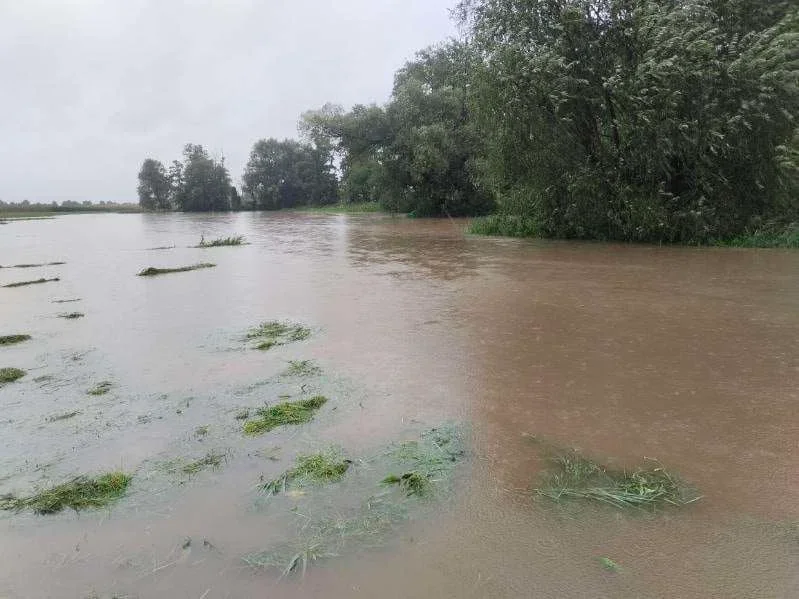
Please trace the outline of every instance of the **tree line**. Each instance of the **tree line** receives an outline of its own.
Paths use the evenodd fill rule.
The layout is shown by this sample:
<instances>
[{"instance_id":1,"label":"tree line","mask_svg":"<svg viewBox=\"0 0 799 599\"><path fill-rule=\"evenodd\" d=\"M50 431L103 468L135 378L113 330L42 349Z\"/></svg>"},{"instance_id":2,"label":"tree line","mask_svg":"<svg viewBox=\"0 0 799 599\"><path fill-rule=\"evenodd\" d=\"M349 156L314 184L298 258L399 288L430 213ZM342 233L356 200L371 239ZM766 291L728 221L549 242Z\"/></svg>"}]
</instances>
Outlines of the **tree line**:
<instances>
[{"instance_id":1,"label":"tree line","mask_svg":"<svg viewBox=\"0 0 799 599\"><path fill-rule=\"evenodd\" d=\"M277 208L338 202L377 202L387 210L427 216L500 214L543 236L694 243L730 237L752 228L784 226L799 219L799 8L792 0L462 0L455 12L465 36L424 50L397 71L391 96L384 105L355 105L350 111L332 103L302 114L299 140L261 140L254 145L242 178L242 197L235 196L225 167L191 145L206 166L187 176L195 154L167 170L159 163L146 161L140 174L140 196L143 207L184 209Z\"/></svg>"}]
</instances>

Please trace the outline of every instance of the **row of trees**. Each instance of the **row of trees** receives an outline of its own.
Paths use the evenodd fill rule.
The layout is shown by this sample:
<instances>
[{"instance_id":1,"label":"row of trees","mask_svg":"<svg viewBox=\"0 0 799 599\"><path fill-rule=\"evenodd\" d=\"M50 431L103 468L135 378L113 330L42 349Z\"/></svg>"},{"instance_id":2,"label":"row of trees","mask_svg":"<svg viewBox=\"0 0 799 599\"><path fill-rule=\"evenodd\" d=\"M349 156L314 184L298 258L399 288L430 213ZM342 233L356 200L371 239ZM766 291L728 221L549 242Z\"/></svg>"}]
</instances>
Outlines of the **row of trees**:
<instances>
[{"instance_id":1,"label":"row of trees","mask_svg":"<svg viewBox=\"0 0 799 599\"><path fill-rule=\"evenodd\" d=\"M457 10L465 38L424 50L397 72L391 97L385 105L357 105L348 111L332 103L301 115L301 141L260 140L254 147L243 176L243 206L266 209L333 202L377 201L387 210L416 213L421 216L482 214L495 210L533 222L543 234L562 237L693 242L730 236L766 222L788 222L799 218L799 8L790 0L463 0ZM208 172L220 172L219 191L199 193L187 175L198 146L187 146L185 165L165 170L159 163L149 164L140 197L152 206L204 209L236 205L223 197L230 184L224 165L198 153ZM217 204L207 199L216 192Z\"/></svg>"}]
</instances>

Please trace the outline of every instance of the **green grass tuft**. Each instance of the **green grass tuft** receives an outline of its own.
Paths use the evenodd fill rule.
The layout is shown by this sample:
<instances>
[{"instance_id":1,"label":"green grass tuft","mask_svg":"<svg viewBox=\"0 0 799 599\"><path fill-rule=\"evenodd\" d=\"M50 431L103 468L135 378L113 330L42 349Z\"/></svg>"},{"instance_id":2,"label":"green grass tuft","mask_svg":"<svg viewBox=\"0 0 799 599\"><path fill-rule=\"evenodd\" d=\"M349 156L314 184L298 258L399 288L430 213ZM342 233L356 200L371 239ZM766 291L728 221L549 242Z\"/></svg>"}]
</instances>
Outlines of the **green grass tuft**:
<instances>
[{"instance_id":1,"label":"green grass tuft","mask_svg":"<svg viewBox=\"0 0 799 599\"><path fill-rule=\"evenodd\" d=\"M79 312L72 312L68 313L62 313L58 315L58 317L66 319L76 319L81 318L85 316L83 313Z\"/></svg>"},{"instance_id":2,"label":"green grass tuft","mask_svg":"<svg viewBox=\"0 0 799 599\"><path fill-rule=\"evenodd\" d=\"M315 364L312 360L291 360L288 367L282 374L284 376L293 376L297 377L314 376L321 374L322 369Z\"/></svg>"},{"instance_id":3,"label":"green grass tuft","mask_svg":"<svg viewBox=\"0 0 799 599\"><path fill-rule=\"evenodd\" d=\"M196 264L182 267L166 268L162 268L148 267L139 272L137 276L147 277L148 276L155 276L172 273L177 273L190 271L214 267L217 265L216 264L210 263L198 263Z\"/></svg>"},{"instance_id":4,"label":"green grass tuft","mask_svg":"<svg viewBox=\"0 0 799 599\"><path fill-rule=\"evenodd\" d=\"M0 368L0 384L13 382L26 375L26 371L18 368L8 367Z\"/></svg>"},{"instance_id":5,"label":"green grass tuft","mask_svg":"<svg viewBox=\"0 0 799 599\"><path fill-rule=\"evenodd\" d=\"M554 467L546 473L543 487L535 489L538 494L556 501L567 499L579 499L600 502L619 508L646 508L655 509L664 505L683 506L699 499L676 478L655 461L653 466L640 467L632 471L610 469L582 455L575 450L553 456L551 460Z\"/></svg>"},{"instance_id":6,"label":"green grass tuft","mask_svg":"<svg viewBox=\"0 0 799 599\"><path fill-rule=\"evenodd\" d=\"M275 321L267 321L252 329L247 334L247 339L257 341L254 349L265 350L292 342L306 340L311 334L311 330L307 327L294 323Z\"/></svg>"},{"instance_id":7,"label":"green grass tuft","mask_svg":"<svg viewBox=\"0 0 799 599\"><path fill-rule=\"evenodd\" d=\"M181 472L191 475L196 474L209 467L215 469L219 468L223 462L227 460L227 452L212 450L200 459L185 464L180 468Z\"/></svg>"},{"instance_id":8,"label":"green grass tuft","mask_svg":"<svg viewBox=\"0 0 799 599\"><path fill-rule=\"evenodd\" d=\"M105 380L98 383L87 391L87 394L96 396L103 395L109 392L113 386L113 382Z\"/></svg>"},{"instance_id":9,"label":"green grass tuft","mask_svg":"<svg viewBox=\"0 0 799 599\"><path fill-rule=\"evenodd\" d=\"M270 431L278 426L303 424L312 420L316 412L329 400L323 396L316 396L311 398L292 402L286 402L257 410L258 418L245 421L243 428L243 432L248 435L255 435Z\"/></svg>"},{"instance_id":10,"label":"green grass tuft","mask_svg":"<svg viewBox=\"0 0 799 599\"><path fill-rule=\"evenodd\" d=\"M799 224L795 223L783 228L770 228L759 230L755 230L745 234L729 239L715 242L716 245L730 247L753 248L799 248Z\"/></svg>"},{"instance_id":11,"label":"green grass tuft","mask_svg":"<svg viewBox=\"0 0 799 599\"><path fill-rule=\"evenodd\" d=\"M0 509L12 509L18 511L30 509L37 514L52 514L60 512L65 508L71 508L78 512L83 509L104 507L118 499L124 494L130 482L132 477L122 472L112 472L95 478L84 476L77 477L67 482L23 498L7 497L0 504Z\"/></svg>"},{"instance_id":12,"label":"green grass tuft","mask_svg":"<svg viewBox=\"0 0 799 599\"><path fill-rule=\"evenodd\" d=\"M13 334L11 335L0 336L0 346L4 345L8 345L20 343L31 339L31 336L27 334Z\"/></svg>"},{"instance_id":13,"label":"green grass tuft","mask_svg":"<svg viewBox=\"0 0 799 599\"><path fill-rule=\"evenodd\" d=\"M40 263L34 263L18 264L10 266L6 266L5 268L18 268L22 269L39 267L63 265L67 263L59 260L54 262Z\"/></svg>"},{"instance_id":14,"label":"green grass tuft","mask_svg":"<svg viewBox=\"0 0 799 599\"><path fill-rule=\"evenodd\" d=\"M327 483L339 481L348 470L352 462L348 459L344 458L336 450L328 450L327 452L301 456L297 458L295 467L285 472L279 477L262 485L261 489L269 495L274 495L286 491L287 487L293 484L303 485L310 483Z\"/></svg>"},{"instance_id":15,"label":"green grass tuft","mask_svg":"<svg viewBox=\"0 0 799 599\"><path fill-rule=\"evenodd\" d=\"M237 246L246 245L243 236L230 236L232 237L219 238L211 241L207 241L202 237L199 244L194 247L199 248L207 248L231 246Z\"/></svg>"},{"instance_id":16,"label":"green grass tuft","mask_svg":"<svg viewBox=\"0 0 799 599\"><path fill-rule=\"evenodd\" d=\"M408 496L417 496L421 497L428 494L431 486L429 476L415 471L411 471L405 473L400 476L394 475L390 475L382 480L382 484L396 484L401 486L406 492Z\"/></svg>"},{"instance_id":17,"label":"green grass tuft","mask_svg":"<svg viewBox=\"0 0 799 599\"><path fill-rule=\"evenodd\" d=\"M59 277L55 277L53 278L42 278L35 280L23 281L10 283L2 286L8 288L12 288L30 285L61 281Z\"/></svg>"},{"instance_id":18,"label":"green grass tuft","mask_svg":"<svg viewBox=\"0 0 799 599\"><path fill-rule=\"evenodd\" d=\"M495 214L483 217L479 217L472 220L467 230L469 234L492 236L523 237L541 237L541 231L539 226L532 218L514 215Z\"/></svg>"}]
</instances>

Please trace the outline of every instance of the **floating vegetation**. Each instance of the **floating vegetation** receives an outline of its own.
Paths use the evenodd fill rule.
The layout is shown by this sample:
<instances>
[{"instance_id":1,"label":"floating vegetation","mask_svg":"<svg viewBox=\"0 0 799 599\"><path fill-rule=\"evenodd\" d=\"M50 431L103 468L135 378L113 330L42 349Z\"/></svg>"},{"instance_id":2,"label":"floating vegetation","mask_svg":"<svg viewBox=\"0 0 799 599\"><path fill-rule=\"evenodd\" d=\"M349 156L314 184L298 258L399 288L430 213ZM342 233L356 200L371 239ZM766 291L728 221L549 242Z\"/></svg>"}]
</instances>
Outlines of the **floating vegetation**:
<instances>
[{"instance_id":1,"label":"floating vegetation","mask_svg":"<svg viewBox=\"0 0 799 599\"><path fill-rule=\"evenodd\" d=\"M31 336L27 334L14 334L8 335L0 336L0 346L4 345L8 345L20 343L31 339Z\"/></svg>"},{"instance_id":2,"label":"floating vegetation","mask_svg":"<svg viewBox=\"0 0 799 599\"><path fill-rule=\"evenodd\" d=\"M310 483L322 484L339 481L350 467L352 461L345 458L336 450L329 450L323 453L299 456L294 467L284 472L281 476L262 485L261 489L271 496L286 491L289 485L296 485L303 486Z\"/></svg>"},{"instance_id":3,"label":"floating vegetation","mask_svg":"<svg viewBox=\"0 0 799 599\"><path fill-rule=\"evenodd\" d=\"M13 382L21 378L26 375L26 371L18 368L10 367L0 368L0 384L8 383Z\"/></svg>"},{"instance_id":4,"label":"floating vegetation","mask_svg":"<svg viewBox=\"0 0 799 599\"><path fill-rule=\"evenodd\" d=\"M288 367L282 374L283 376L304 377L315 376L321 374L322 369L311 360L291 360Z\"/></svg>"},{"instance_id":5,"label":"floating vegetation","mask_svg":"<svg viewBox=\"0 0 799 599\"><path fill-rule=\"evenodd\" d=\"M210 431L210 427L207 425L203 425L197 427L194 432L194 436L201 439L207 436Z\"/></svg>"},{"instance_id":6,"label":"floating vegetation","mask_svg":"<svg viewBox=\"0 0 799 599\"><path fill-rule=\"evenodd\" d=\"M619 572L621 569L619 565L611 559L603 556L599 558L599 562L602 567L606 570L612 572Z\"/></svg>"},{"instance_id":7,"label":"floating vegetation","mask_svg":"<svg viewBox=\"0 0 799 599\"><path fill-rule=\"evenodd\" d=\"M310 398L292 402L283 402L270 407L257 409L257 418L246 421L243 426L243 432L248 435L256 435L270 431L279 426L288 425L298 425L311 421L316 413L328 400L325 396L315 396Z\"/></svg>"},{"instance_id":8,"label":"floating vegetation","mask_svg":"<svg viewBox=\"0 0 799 599\"><path fill-rule=\"evenodd\" d=\"M147 248L148 251L162 250L166 250L173 249L177 246L173 245L167 246L162 246Z\"/></svg>"},{"instance_id":9,"label":"floating vegetation","mask_svg":"<svg viewBox=\"0 0 799 599\"><path fill-rule=\"evenodd\" d=\"M263 323L257 327L250 330L247 334L247 339L258 341L254 349L267 350L277 346L284 345L291 342L305 340L311 335L311 329L302 325L293 323L276 321L269 321Z\"/></svg>"},{"instance_id":10,"label":"floating vegetation","mask_svg":"<svg viewBox=\"0 0 799 599\"><path fill-rule=\"evenodd\" d=\"M86 476L79 476L65 483L38 492L28 497L19 498L12 496L7 496L0 501L0 509L13 510L19 511L29 509L38 514L52 514L60 512L65 508L71 508L77 511L84 509L105 507L121 497L125 492L131 480L131 476L121 472L112 472L95 478Z\"/></svg>"},{"instance_id":11,"label":"floating vegetation","mask_svg":"<svg viewBox=\"0 0 799 599\"><path fill-rule=\"evenodd\" d=\"M11 288L44 283L61 281L59 277L55 277L53 278L41 278L36 280L22 281L9 283L2 286L6 288Z\"/></svg>"},{"instance_id":12,"label":"floating vegetation","mask_svg":"<svg viewBox=\"0 0 799 599\"><path fill-rule=\"evenodd\" d=\"M71 312L67 313L64 313L58 314L58 317L66 319L76 319L81 318L85 316L83 313L79 312Z\"/></svg>"},{"instance_id":13,"label":"floating vegetation","mask_svg":"<svg viewBox=\"0 0 799 599\"><path fill-rule=\"evenodd\" d=\"M203 236L198 245L193 247L200 248L207 248L231 246L237 246L246 245L243 236L230 236L232 237L218 238L207 242Z\"/></svg>"},{"instance_id":14,"label":"floating vegetation","mask_svg":"<svg viewBox=\"0 0 799 599\"><path fill-rule=\"evenodd\" d=\"M556 501L567 499L576 499L600 502L619 508L646 508L655 509L665 505L682 506L701 499L657 462L631 471L610 469L592 460L573 450L557 454L550 458L553 468L545 474L544 484L539 488L535 489L538 494Z\"/></svg>"},{"instance_id":15,"label":"floating vegetation","mask_svg":"<svg viewBox=\"0 0 799 599\"><path fill-rule=\"evenodd\" d=\"M54 262L41 263L31 264L20 264L9 266L0 266L0 268L18 268L22 269L27 268L41 267L63 265L67 262L59 261Z\"/></svg>"},{"instance_id":16,"label":"floating vegetation","mask_svg":"<svg viewBox=\"0 0 799 599\"><path fill-rule=\"evenodd\" d=\"M206 455L199 459L188 463L180 467L181 472L191 475L196 474L207 468L218 469L227 459L228 454L226 451L210 450Z\"/></svg>"},{"instance_id":17,"label":"floating vegetation","mask_svg":"<svg viewBox=\"0 0 799 599\"><path fill-rule=\"evenodd\" d=\"M52 303L56 303L60 304L61 303L69 303L81 301L81 298L72 298L68 299L64 299L52 300Z\"/></svg>"},{"instance_id":18,"label":"floating vegetation","mask_svg":"<svg viewBox=\"0 0 799 599\"><path fill-rule=\"evenodd\" d=\"M70 419L80 414L80 411L72 411L61 414L48 416L45 421L49 423Z\"/></svg>"},{"instance_id":19,"label":"floating vegetation","mask_svg":"<svg viewBox=\"0 0 799 599\"><path fill-rule=\"evenodd\" d=\"M172 273L184 272L208 268L215 267L217 264L209 263L199 263L187 266L171 268L161 268L149 267L139 272L137 276L147 277L148 276L154 276Z\"/></svg>"},{"instance_id":20,"label":"floating vegetation","mask_svg":"<svg viewBox=\"0 0 799 599\"><path fill-rule=\"evenodd\" d=\"M98 383L87 391L87 394L97 396L103 395L107 393L113 388L113 382L105 380Z\"/></svg>"},{"instance_id":21,"label":"floating vegetation","mask_svg":"<svg viewBox=\"0 0 799 599\"><path fill-rule=\"evenodd\" d=\"M430 488L430 479L425 475L415 471L411 471L405 473L400 476L394 475L387 476L382 482L384 484L398 484L406 491L409 496L415 495L420 496L427 495Z\"/></svg>"}]
</instances>

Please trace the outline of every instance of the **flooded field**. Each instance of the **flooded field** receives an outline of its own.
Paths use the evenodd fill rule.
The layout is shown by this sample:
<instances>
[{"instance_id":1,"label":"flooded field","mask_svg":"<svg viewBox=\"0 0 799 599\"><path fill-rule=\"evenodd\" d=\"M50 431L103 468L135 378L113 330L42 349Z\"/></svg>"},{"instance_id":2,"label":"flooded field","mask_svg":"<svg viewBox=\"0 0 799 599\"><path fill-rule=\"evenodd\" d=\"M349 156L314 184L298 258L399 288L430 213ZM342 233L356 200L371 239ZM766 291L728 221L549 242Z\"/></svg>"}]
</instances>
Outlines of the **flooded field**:
<instances>
[{"instance_id":1,"label":"flooded field","mask_svg":"<svg viewBox=\"0 0 799 599\"><path fill-rule=\"evenodd\" d=\"M343 598L357 597L546 598L799 598L799 255L796 251L705 249L467 238L459 221L424 221L375 215L341 216L284 213L223 215L87 215L8 223L0 231L0 335L31 335L0 344L0 368L22 368L24 377L0 385L0 493L9 509L0 510L0 597ZM625 509L588 499L554 501L537 493L553 447L577 450L615 471L631 473L641 464L662 464L693 492L686 505ZM120 497L105 507L41 515L19 501L55 484L116 471L132 477ZM195 248L203 240L241 235L246 245ZM285 330L258 326L273 321L295 326ZM204 266L183 272L141 271ZM317 471L302 457L318 454Z\"/></svg>"}]
</instances>

